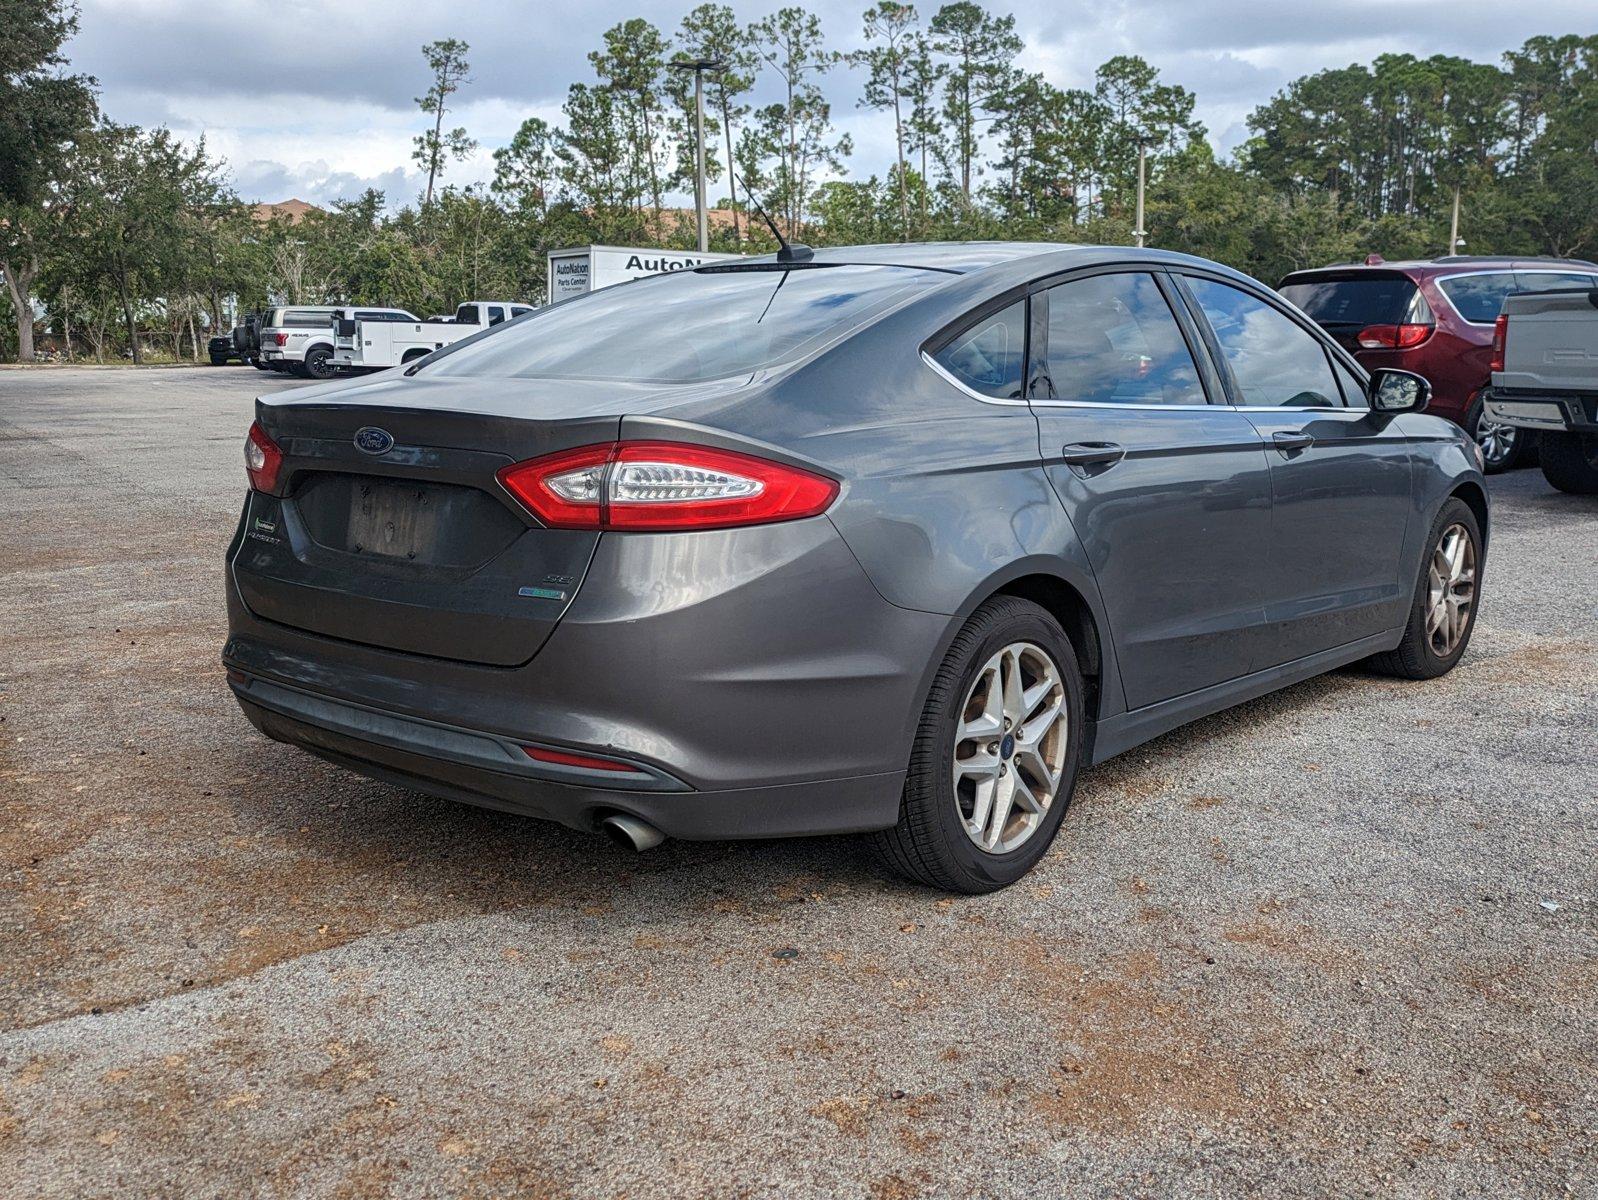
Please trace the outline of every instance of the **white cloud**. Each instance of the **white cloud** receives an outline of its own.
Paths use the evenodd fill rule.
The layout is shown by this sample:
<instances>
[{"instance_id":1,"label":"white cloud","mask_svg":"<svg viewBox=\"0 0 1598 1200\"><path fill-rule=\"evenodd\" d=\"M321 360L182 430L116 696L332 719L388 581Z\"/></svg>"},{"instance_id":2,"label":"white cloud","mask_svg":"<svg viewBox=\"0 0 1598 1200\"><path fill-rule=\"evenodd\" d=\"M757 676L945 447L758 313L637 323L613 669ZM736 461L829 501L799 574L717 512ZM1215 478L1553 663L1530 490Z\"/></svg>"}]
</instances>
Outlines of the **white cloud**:
<instances>
[{"instance_id":1,"label":"white cloud","mask_svg":"<svg viewBox=\"0 0 1598 1200\"><path fill-rule=\"evenodd\" d=\"M641 14L670 34L694 0L666 6L642 0L595 0L579 5L413 0L401 7L379 0L251 0L82 0L81 32L69 48L76 68L100 78L103 107L115 120L167 125L189 139L203 136L230 163L240 193L251 199L301 198L321 203L377 185L399 203L419 190L410 141L425 124L413 101L428 85L419 45L434 38L454 36L470 42L473 79L449 117L482 143L472 160L451 167L449 182L483 182L492 176L492 154L530 114L555 121L569 82L593 77L586 56L611 24ZM1491 62L1535 33L1587 32L1592 26L1593 0L1546 0L1510 8L1492 0L1347 0L1291 3L1260 0L1022 0L987 5L993 11L1013 11L1027 46L1020 63L1062 87L1090 87L1095 66L1116 53L1138 53L1199 96L1197 113L1221 151L1230 151L1246 136L1247 114L1295 76L1392 52L1451 53ZM857 109L859 74L843 69L827 82L837 125L856 141L850 175L883 174L893 158L890 117ZM862 0L817 0L805 7L819 15L834 48L849 49L859 44ZM778 5L734 5L750 21ZM777 98L769 79L758 98Z\"/></svg>"}]
</instances>

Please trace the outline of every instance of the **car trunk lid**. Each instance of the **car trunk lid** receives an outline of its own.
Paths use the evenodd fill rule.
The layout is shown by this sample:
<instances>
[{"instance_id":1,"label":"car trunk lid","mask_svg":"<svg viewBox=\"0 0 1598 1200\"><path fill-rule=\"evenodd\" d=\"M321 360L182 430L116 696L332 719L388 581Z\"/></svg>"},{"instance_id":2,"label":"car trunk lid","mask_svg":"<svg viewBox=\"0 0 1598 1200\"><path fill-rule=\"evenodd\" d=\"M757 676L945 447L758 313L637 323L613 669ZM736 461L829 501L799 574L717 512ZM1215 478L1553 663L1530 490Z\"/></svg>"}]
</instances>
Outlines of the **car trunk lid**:
<instances>
[{"instance_id":1,"label":"car trunk lid","mask_svg":"<svg viewBox=\"0 0 1598 1200\"><path fill-rule=\"evenodd\" d=\"M535 655L578 590L600 534L593 531L544 528L505 493L495 478L501 467L540 455L617 438L620 416L614 405L541 403L524 381L499 381L499 387L437 386L410 380L338 392L325 398L258 402L258 422L284 453L278 495L252 492L232 570L242 599L257 616L316 634L399 651L496 666L519 665Z\"/></svg>"}]
</instances>

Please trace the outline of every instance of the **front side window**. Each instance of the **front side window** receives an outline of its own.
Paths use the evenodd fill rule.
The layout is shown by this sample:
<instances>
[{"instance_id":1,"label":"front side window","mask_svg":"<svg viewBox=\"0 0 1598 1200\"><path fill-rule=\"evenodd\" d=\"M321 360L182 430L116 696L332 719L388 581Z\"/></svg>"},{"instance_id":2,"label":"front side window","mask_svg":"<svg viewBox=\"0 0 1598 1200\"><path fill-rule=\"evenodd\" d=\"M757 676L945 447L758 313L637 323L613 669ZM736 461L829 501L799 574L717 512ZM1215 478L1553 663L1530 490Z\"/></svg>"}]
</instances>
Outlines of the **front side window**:
<instances>
[{"instance_id":1,"label":"front side window","mask_svg":"<svg viewBox=\"0 0 1598 1200\"><path fill-rule=\"evenodd\" d=\"M1239 403L1250 406L1279 407L1342 407L1341 394L1323 345L1301 326L1271 305L1233 286L1200 277L1187 277L1187 283L1212 329L1237 385Z\"/></svg>"},{"instance_id":2,"label":"front side window","mask_svg":"<svg viewBox=\"0 0 1598 1200\"><path fill-rule=\"evenodd\" d=\"M837 266L720 268L681 271L620 284L548 307L492 337L463 347L426 368L430 374L565 378L680 384L736 377L800 359L885 310L948 281L948 274L913 267L850 265Z\"/></svg>"},{"instance_id":3,"label":"front side window","mask_svg":"<svg viewBox=\"0 0 1598 1200\"><path fill-rule=\"evenodd\" d=\"M1175 317L1151 274L1139 272L1103 275L1061 284L1048 290L1047 348L1043 395L1097 404L1201 405L1207 403L1195 362Z\"/></svg>"},{"instance_id":4,"label":"front side window","mask_svg":"<svg viewBox=\"0 0 1598 1200\"><path fill-rule=\"evenodd\" d=\"M982 317L935 354L934 359L943 369L971 390L993 398L1012 399L1022 397L1026 350L1027 304L1024 299L998 312Z\"/></svg>"},{"instance_id":5,"label":"front side window","mask_svg":"<svg viewBox=\"0 0 1598 1200\"><path fill-rule=\"evenodd\" d=\"M1506 297L1520 289L1514 272L1504 271L1439 278L1436 284L1467 322L1490 325L1494 323Z\"/></svg>"}]
</instances>

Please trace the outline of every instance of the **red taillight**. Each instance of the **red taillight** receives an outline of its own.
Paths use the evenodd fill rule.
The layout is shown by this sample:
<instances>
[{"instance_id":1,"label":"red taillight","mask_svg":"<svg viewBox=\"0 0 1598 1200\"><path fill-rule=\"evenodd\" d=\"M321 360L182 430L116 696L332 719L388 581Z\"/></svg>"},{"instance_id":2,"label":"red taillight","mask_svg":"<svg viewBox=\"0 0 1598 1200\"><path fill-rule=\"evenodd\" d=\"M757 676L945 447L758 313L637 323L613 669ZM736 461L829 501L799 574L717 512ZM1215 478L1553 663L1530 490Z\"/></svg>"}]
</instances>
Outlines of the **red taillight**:
<instances>
[{"instance_id":1,"label":"red taillight","mask_svg":"<svg viewBox=\"0 0 1598 1200\"><path fill-rule=\"evenodd\" d=\"M279 347L285 346L289 338L287 333L280 332L272 335L274 342Z\"/></svg>"},{"instance_id":2,"label":"red taillight","mask_svg":"<svg viewBox=\"0 0 1598 1200\"><path fill-rule=\"evenodd\" d=\"M1495 321L1491 346L1491 355L1488 369L1492 372L1501 372L1505 370L1505 365L1508 323L1508 314L1499 314Z\"/></svg>"},{"instance_id":3,"label":"red taillight","mask_svg":"<svg viewBox=\"0 0 1598 1200\"><path fill-rule=\"evenodd\" d=\"M244 454L247 472L252 488L265 493L275 493L283 460L282 450L261 427L258 422L250 426L244 448Z\"/></svg>"},{"instance_id":4,"label":"red taillight","mask_svg":"<svg viewBox=\"0 0 1598 1200\"><path fill-rule=\"evenodd\" d=\"M530 746L522 746L524 753L530 758L536 761L591 770L597 770L617 773L644 774L636 768L627 764L605 759L580 754Z\"/></svg>"},{"instance_id":5,"label":"red taillight","mask_svg":"<svg viewBox=\"0 0 1598 1200\"><path fill-rule=\"evenodd\" d=\"M1362 329L1357 336L1357 342L1363 349L1409 349L1420 345L1428 339L1435 327L1431 324L1406 323L1374 325Z\"/></svg>"},{"instance_id":6,"label":"red taillight","mask_svg":"<svg viewBox=\"0 0 1598 1200\"><path fill-rule=\"evenodd\" d=\"M509 493L550 527L639 531L702 530L787 521L819 515L829 507L840 489L835 480L801 469L743 453L687 443L640 441L591 445L515 464L500 471L497 478Z\"/></svg>"}]
</instances>

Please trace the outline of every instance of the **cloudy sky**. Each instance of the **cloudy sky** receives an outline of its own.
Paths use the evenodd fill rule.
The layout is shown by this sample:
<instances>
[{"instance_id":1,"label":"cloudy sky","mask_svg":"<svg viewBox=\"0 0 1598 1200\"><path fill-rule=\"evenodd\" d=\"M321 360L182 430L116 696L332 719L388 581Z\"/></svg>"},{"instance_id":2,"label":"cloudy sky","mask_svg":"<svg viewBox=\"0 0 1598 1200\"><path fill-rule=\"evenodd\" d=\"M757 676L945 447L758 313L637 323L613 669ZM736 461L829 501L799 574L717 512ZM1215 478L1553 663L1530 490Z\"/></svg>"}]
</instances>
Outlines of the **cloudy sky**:
<instances>
[{"instance_id":1,"label":"cloudy sky","mask_svg":"<svg viewBox=\"0 0 1598 1200\"><path fill-rule=\"evenodd\" d=\"M450 116L482 144L473 159L452 168L448 180L461 183L492 177L491 153L531 114L555 122L569 82L592 78L586 57L607 27L641 14L669 33L695 1L587 0L583 3L437 0L81 0L81 32L68 49L75 67L100 79L104 111L120 122L167 125L188 138L201 137L228 163L239 194L250 200L302 199L323 203L376 185L398 204L422 187L410 159L411 139L425 124L413 101L428 85L420 44L449 35L470 42L473 79ZM1223 153L1244 139L1247 113L1300 73L1369 60L1383 52L1448 53L1491 62L1532 35L1598 30L1596 0L1404 0L1324 0L1318 3L1247 0L1015 0L988 4L992 11L1013 11L1027 48L1020 63L1062 87L1089 86L1094 66L1116 53L1138 53L1198 96L1198 115ZM842 70L826 82L837 124L855 137L851 174L879 173L892 158L891 120L855 109L859 79ZM805 0L837 50L859 46L862 0ZM778 4L734 3L741 18L755 20Z\"/></svg>"}]
</instances>

